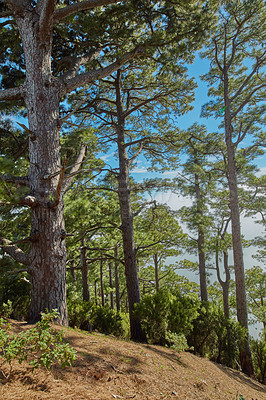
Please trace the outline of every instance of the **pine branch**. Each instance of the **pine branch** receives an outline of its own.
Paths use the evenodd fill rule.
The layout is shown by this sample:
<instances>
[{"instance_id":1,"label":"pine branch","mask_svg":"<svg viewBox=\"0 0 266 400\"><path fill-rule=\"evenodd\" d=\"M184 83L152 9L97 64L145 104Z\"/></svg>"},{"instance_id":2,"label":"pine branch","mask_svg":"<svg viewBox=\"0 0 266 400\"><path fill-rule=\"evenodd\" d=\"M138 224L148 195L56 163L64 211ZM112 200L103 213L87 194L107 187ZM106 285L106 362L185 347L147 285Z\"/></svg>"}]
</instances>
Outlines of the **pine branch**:
<instances>
[{"instance_id":1,"label":"pine branch","mask_svg":"<svg viewBox=\"0 0 266 400\"><path fill-rule=\"evenodd\" d=\"M72 15L80 11L84 11L98 7L117 3L120 1L118 0L88 0L86 1L82 1L68 6L60 9L56 10L54 14L53 22L56 23L67 17Z\"/></svg>"},{"instance_id":2,"label":"pine branch","mask_svg":"<svg viewBox=\"0 0 266 400\"><path fill-rule=\"evenodd\" d=\"M16 88L12 88L8 89L0 90L0 101L4 101L17 100L22 99L24 95L24 85L21 86Z\"/></svg>"},{"instance_id":3,"label":"pine branch","mask_svg":"<svg viewBox=\"0 0 266 400\"><path fill-rule=\"evenodd\" d=\"M24 253L24 252L9 240L2 238L0 238L0 247L16 261L25 265L29 265L31 264L31 260L28 254Z\"/></svg>"},{"instance_id":4,"label":"pine branch","mask_svg":"<svg viewBox=\"0 0 266 400\"><path fill-rule=\"evenodd\" d=\"M81 165L84 160L86 154L87 144L83 143L80 148L79 153L76 159L74 164L71 169L69 173L65 178L64 182L62 185L62 192L64 193L68 187L69 187L73 180Z\"/></svg>"},{"instance_id":5,"label":"pine branch","mask_svg":"<svg viewBox=\"0 0 266 400\"><path fill-rule=\"evenodd\" d=\"M125 54L119 59L112 63L106 67L99 68L99 69L80 74L72 78L66 80L62 79L64 83L62 86L62 91L61 95L64 95L84 85L99 79L104 78L108 76L119 69L121 66L134 57L140 52L140 46L132 51Z\"/></svg>"},{"instance_id":6,"label":"pine branch","mask_svg":"<svg viewBox=\"0 0 266 400\"><path fill-rule=\"evenodd\" d=\"M5 174L4 175L0 175L0 180L5 181L3 182L12 183L18 185L25 186L29 187L29 180L28 176L22 176L22 177Z\"/></svg>"},{"instance_id":7,"label":"pine branch","mask_svg":"<svg viewBox=\"0 0 266 400\"><path fill-rule=\"evenodd\" d=\"M48 40L46 39L50 37L50 32L52 28L52 22L55 9L56 5L56 0L43 0L41 1L39 0L37 6L37 8L38 12L40 7L41 7L40 11L39 28L40 37L41 37L43 41Z\"/></svg>"}]
</instances>

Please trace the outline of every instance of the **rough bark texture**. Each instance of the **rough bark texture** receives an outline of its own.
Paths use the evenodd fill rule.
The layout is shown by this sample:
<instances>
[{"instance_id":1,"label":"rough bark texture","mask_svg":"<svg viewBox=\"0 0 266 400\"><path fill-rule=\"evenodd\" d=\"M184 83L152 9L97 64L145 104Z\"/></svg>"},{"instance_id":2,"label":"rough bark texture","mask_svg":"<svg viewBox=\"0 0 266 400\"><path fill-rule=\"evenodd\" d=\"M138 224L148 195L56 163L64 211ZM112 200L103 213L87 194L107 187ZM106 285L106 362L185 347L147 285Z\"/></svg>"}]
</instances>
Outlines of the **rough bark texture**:
<instances>
[{"instance_id":1,"label":"rough bark texture","mask_svg":"<svg viewBox=\"0 0 266 400\"><path fill-rule=\"evenodd\" d=\"M58 123L59 113L59 82L52 77L51 70L51 31L47 36L45 40L41 40L39 33L39 16L30 9L24 8L23 13L15 16L22 40L26 65L25 100L28 112L29 129L32 133L29 143L30 164L29 173L29 179L30 193L36 200L37 205L32 210L32 220L31 235L39 238L32 242L31 251L32 262L29 268L31 287L31 305L29 318L32 322L39 319L41 311L55 309L60 313L58 322L64 325L68 323L66 303L66 260L65 231L63 215L63 199L58 190L60 173L52 177L49 175L60 172L60 144Z\"/></svg>"},{"instance_id":2,"label":"rough bark texture","mask_svg":"<svg viewBox=\"0 0 266 400\"><path fill-rule=\"evenodd\" d=\"M129 174L129 161L125 144L125 121L122 108L120 82L119 71L118 71L116 83L116 99L118 123L117 126L117 139L119 159L118 191L121 219L121 228L123 240L123 245L125 269L129 310L131 338L132 340L142 342L147 340L141 327L140 322L134 315L134 304L140 302L140 294L137 268L136 251L134 241L133 216L131 205L130 193Z\"/></svg>"},{"instance_id":3,"label":"rough bark texture","mask_svg":"<svg viewBox=\"0 0 266 400\"><path fill-rule=\"evenodd\" d=\"M225 69L224 78L224 87L225 111L225 139L227 150L228 174L228 179L230 198L231 222L234 265L236 289L236 296L237 318L239 323L248 330L248 316L246 296L244 264L242 246L240 218L237 181L235 158L235 147L232 138L233 129L232 126L228 88L228 78ZM240 358L242 371L249 375L253 375L253 367L251 357L251 351L249 345L248 335L240 350Z\"/></svg>"}]
</instances>

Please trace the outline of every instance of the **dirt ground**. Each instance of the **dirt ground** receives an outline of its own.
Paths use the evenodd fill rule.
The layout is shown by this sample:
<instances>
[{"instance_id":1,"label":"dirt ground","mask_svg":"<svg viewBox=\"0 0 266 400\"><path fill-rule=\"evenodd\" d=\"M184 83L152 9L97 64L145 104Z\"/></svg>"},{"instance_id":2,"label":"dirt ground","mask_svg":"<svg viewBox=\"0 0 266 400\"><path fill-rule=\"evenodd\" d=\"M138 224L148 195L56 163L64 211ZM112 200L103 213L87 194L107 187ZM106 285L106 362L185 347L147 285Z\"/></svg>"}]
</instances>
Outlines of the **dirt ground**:
<instances>
[{"instance_id":1,"label":"dirt ground","mask_svg":"<svg viewBox=\"0 0 266 400\"><path fill-rule=\"evenodd\" d=\"M68 367L64 370L55 367L51 373L41 369L31 372L27 364L20 365L16 364L10 380L0 379L0 400L100 400L123 399L148 400L252 400L266 400L266 387L251 379L239 372L198 357L186 352L179 354L163 347L138 344L119 340L115 338L96 333L90 334L68 328L65 332L66 340L77 350L77 357L72 367ZM26 323L12 322L15 331L28 328Z\"/></svg>"}]
</instances>

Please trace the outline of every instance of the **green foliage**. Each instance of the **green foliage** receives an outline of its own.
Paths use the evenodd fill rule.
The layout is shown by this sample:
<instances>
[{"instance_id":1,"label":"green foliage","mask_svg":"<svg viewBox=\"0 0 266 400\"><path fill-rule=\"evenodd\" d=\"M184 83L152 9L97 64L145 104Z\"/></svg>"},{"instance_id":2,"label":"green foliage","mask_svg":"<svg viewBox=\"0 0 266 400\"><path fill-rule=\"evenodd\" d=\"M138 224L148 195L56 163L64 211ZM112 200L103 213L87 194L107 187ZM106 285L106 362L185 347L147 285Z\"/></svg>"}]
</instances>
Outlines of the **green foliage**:
<instances>
[{"instance_id":1,"label":"green foliage","mask_svg":"<svg viewBox=\"0 0 266 400\"><path fill-rule=\"evenodd\" d=\"M197 316L197 310L198 304L190 299L188 296L182 296L178 294L174 294L169 291L163 290L159 290L155 295L148 295L143 298L140 304L135 304L135 313L140 320L143 327L150 342L153 343L165 345L166 343L166 332L169 331L179 334L188 334L193 328L192 322Z\"/></svg>"},{"instance_id":2,"label":"green foliage","mask_svg":"<svg viewBox=\"0 0 266 400\"><path fill-rule=\"evenodd\" d=\"M251 339L250 344L251 345L252 357L256 377L260 382L265 384L266 382L266 329L264 329L264 330L261 334L259 339Z\"/></svg>"},{"instance_id":3,"label":"green foliage","mask_svg":"<svg viewBox=\"0 0 266 400\"><path fill-rule=\"evenodd\" d=\"M186 338L184 334L178 334L168 331L166 331L166 333L165 337L169 344L171 348L178 352L180 352L188 350L189 348Z\"/></svg>"},{"instance_id":4,"label":"green foliage","mask_svg":"<svg viewBox=\"0 0 266 400\"><path fill-rule=\"evenodd\" d=\"M202 356L206 356L216 362L224 364L230 367L237 367L239 354L239 346L246 337L246 330L240 324L233 320L226 318L221 310L213 303L202 302L198 311L198 316L194 321L193 331L191 333L187 338L188 340L188 344L194 348L194 353Z\"/></svg>"},{"instance_id":5,"label":"green foliage","mask_svg":"<svg viewBox=\"0 0 266 400\"><path fill-rule=\"evenodd\" d=\"M9 299L6 303L2 303L0 306L0 315L1 317L10 318L13 311L12 303Z\"/></svg>"},{"instance_id":6,"label":"green foliage","mask_svg":"<svg viewBox=\"0 0 266 400\"><path fill-rule=\"evenodd\" d=\"M127 323L125 321L122 317L122 314L111 309L107 306L104 307L95 305L90 302L83 301L78 299L73 300L68 299L68 307L69 325L72 327L76 327L85 330L96 330L102 333L107 334L111 334L117 336L125 336L125 331L127 327Z\"/></svg>"},{"instance_id":7,"label":"green foliage","mask_svg":"<svg viewBox=\"0 0 266 400\"><path fill-rule=\"evenodd\" d=\"M113 310L106 306L105 307L99 306L93 306L91 310L91 315L90 320L94 329L102 333L107 334L111 334L117 336L124 336L124 331L122 322L122 318L119 312Z\"/></svg>"},{"instance_id":8,"label":"green foliage","mask_svg":"<svg viewBox=\"0 0 266 400\"><path fill-rule=\"evenodd\" d=\"M42 366L49 370L50 370L53 365L58 364L63 368L72 364L75 358L76 351L66 343L63 343L63 332L57 332L50 326L51 322L58 317L58 312L54 310L51 312L42 314L41 321L37 323L35 327L28 330L17 335L10 333L10 325L6 323L2 317L0 320L0 361L1 359L0 371L6 379L9 377L12 370L13 361L17 359L20 364L24 361L30 360L30 364L33 370ZM9 366L9 370L7 374L3 368L6 364Z\"/></svg>"}]
</instances>

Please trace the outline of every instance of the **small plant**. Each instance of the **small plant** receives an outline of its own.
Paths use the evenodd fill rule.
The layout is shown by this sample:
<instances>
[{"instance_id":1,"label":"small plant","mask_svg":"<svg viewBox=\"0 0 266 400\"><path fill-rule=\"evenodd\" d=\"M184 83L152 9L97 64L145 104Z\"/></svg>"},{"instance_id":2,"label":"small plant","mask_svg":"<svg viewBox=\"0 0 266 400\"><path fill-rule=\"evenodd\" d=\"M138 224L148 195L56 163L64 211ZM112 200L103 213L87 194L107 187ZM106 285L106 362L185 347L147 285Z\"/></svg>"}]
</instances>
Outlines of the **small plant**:
<instances>
[{"instance_id":1,"label":"small plant","mask_svg":"<svg viewBox=\"0 0 266 400\"><path fill-rule=\"evenodd\" d=\"M189 349L186 338L184 335L185 334L178 334L168 331L166 331L165 337L169 344L171 348L178 352L181 352Z\"/></svg>"},{"instance_id":2,"label":"small plant","mask_svg":"<svg viewBox=\"0 0 266 400\"><path fill-rule=\"evenodd\" d=\"M1 304L0 309L0 315L1 317L10 318L13 311L13 309L12 302L9 300L7 300L6 304L5 302Z\"/></svg>"},{"instance_id":3,"label":"small plant","mask_svg":"<svg viewBox=\"0 0 266 400\"><path fill-rule=\"evenodd\" d=\"M63 343L63 332L56 332L50 325L51 322L58 317L57 309L52 311L53 312L42 313L41 317L41 321L37 323L35 327L28 330L17 335L10 333L10 324L7 324L3 318L0 319L0 371L5 378L8 379L12 371L13 360L17 360L21 364L23 361L30 360L30 364L33 370L42 366L46 368L46 370L50 370L53 365L58 364L63 368L72 364L75 358L76 354L75 350L66 343ZM8 365L9 368L8 373L4 371L2 367Z\"/></svg>"}]
</instances>

